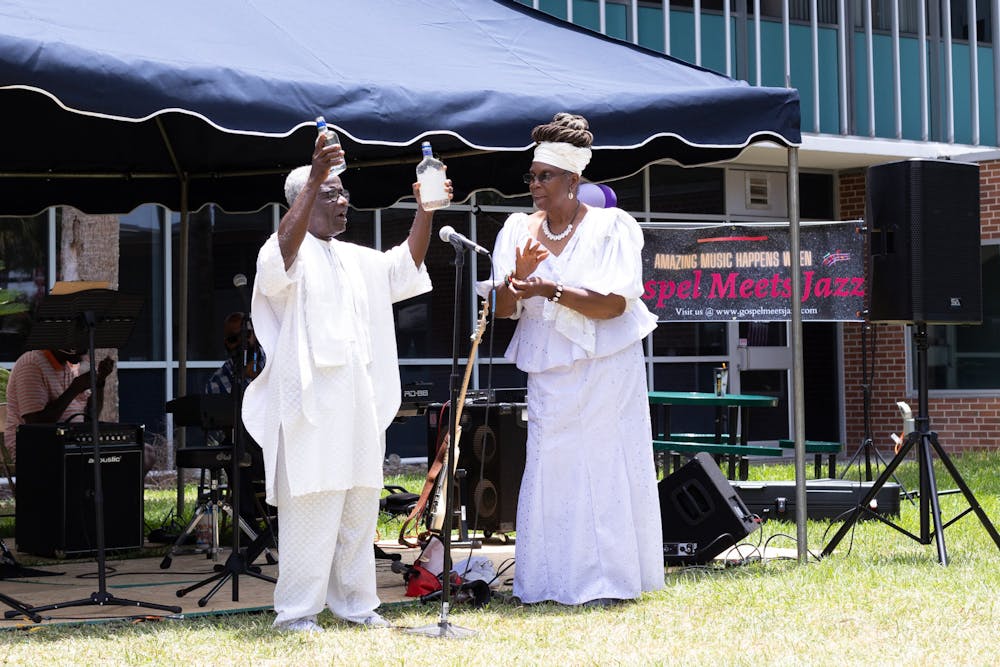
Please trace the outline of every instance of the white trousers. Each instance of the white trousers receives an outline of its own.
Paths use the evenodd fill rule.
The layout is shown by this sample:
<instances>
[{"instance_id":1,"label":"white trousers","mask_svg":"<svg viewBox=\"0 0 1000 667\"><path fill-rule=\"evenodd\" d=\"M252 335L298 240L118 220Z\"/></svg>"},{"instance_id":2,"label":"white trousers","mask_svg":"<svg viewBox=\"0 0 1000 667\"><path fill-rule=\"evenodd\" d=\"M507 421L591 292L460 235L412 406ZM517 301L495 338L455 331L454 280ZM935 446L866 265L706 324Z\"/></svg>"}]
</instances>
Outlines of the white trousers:
<instances>
[{"instance_id":1,"label":"white trousers","mask_svg":"<svg viewBox=\"0 0 1000 667\"><path fill-rule=\"evenodd\" d=\"M275 484L279 515L279 573L274 592L275 625L300 618L316 616L327 605L335 616L350 621L362 621L379 606L381 600L377 597L373 540L376 532L380 489L359 487L341 491L313 493L297 497L290 496L285 460L283 435L279 437Z\"/></svg>"}]
</instances>

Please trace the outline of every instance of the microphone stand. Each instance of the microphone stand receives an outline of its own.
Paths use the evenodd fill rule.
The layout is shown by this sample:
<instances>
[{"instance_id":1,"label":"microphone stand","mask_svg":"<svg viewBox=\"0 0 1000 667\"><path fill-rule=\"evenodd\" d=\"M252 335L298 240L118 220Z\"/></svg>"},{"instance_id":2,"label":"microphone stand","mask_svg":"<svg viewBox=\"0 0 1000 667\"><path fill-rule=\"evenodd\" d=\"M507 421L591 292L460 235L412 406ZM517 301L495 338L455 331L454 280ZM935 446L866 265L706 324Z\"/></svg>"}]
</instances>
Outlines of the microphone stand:
<instances>
[{"instance_id":1,"label":"microphone stand","mask_svg":"<svg viewBox=\"0 0 1000 667\"><path fill-rule=\"evenodd\" d=\"M276 579L260 572L259 568L252 566L252 561L260 551L244 550L241 546L241 509L240 505L241 483L241 472L246 454L244 439L244 430L241 413L246 367L248 359L248 341L250 326L250 313L246 312L242 320L240 333L241 351L237 358L241 363L234 364L234 379L232 388L233 406L233 445L228 482L232 517L232 550L224 565L215 565L215 574L191 586L178 590L176 594L181 597L194 590L215 581L213 586L205 596L198 600L198 605L204 607L212 596L231 578L232 582L232 601L239 601L239 578L241 574L254 577L272 583L276 583Z\"/></svg>"},{"instance_id":2,"label":"microphone stand","mask_svg":"<svg viewBox=\"0 0 1000 667\"><path fill-rule=\"evenodd\" d=\"M460 334L460 302L462 291L462 279L466 249L459 239L449 238L455 252L454 264L455 268L453 311L453 326L452 359L450 379L449 441L444 483L445 495L445 510L441 538L444 550L443 560L440 616L437 624L407 629L408 633L441 638L464 638L474 636L476 631L451 624L449 620L452 563L451 546L453 515L455 438L458 418L461 412L458 408L459 393L461 380L458 368L458 361Z\"/></svg>"}]
</instances>

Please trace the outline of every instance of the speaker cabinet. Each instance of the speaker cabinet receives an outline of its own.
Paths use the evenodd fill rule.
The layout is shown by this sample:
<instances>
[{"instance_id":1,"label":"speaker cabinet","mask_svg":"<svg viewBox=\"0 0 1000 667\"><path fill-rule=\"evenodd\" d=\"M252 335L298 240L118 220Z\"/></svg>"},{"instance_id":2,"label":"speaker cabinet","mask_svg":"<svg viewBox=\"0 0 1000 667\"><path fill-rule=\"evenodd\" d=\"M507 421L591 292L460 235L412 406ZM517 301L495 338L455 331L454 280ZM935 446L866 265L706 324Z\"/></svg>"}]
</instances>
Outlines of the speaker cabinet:
<instances>
[{"instance_id":1,"label":"speaker cabinet","mask_svg":"<svg viewBox=\"0 0 1000 667\"><path fill-rule=\"evenodd\" d=\"M15 540L20 551L45 556L83 556L97 552L94 482L94 448L87 424L74 425L26 425L19 427L17 438L17 472ZM143 460L144 452L141 427L123 425L101 424L101 466L106 550L138 550L143 544Z\"/></svg>"},{"instance_id":2,"label":"speaker cabinet","mask_svg":"<svg viewBox=\"0 0 1000 667\"><path fill-rule=\"evenodd\" d=\"M469 530L480 530L487 537L494 533L504 533L515 531L518 496L526 458L527 412L525 403L494 403L490 405L467 403L463 410L461 419L462 433L459 443L458 469L465 469L465 477L460 484L462 501ZM439 404L431 404L428 408L428 456L431 462L434 458L439 426L446 431L450 412Z\"/></svg>"},{"instance_id":3,"label":"speaker cabinet","mask_svg":"<svg viewBox=\"0 0 1000 667\"><path fill-rule=\"evenodd\" d=\"M915 159L873 166L868 169L866 209L870 253L869 278L870 303L869 320L908 323L920 322L950 324L982 322L982 301L978 165L951 161Z\"/></svg>"},{"instance_id":4,"label":"speaker cabinet","mask_svg":"<svg viewBox=\"0 0 1000 667\"><path fill-rule=\"evenodd\" d=\"M662 531L665 565L699 564L707 562L758 529L759 525L738 494L722 473L713 458L705 453L698 453L692 460L658 483L661 513Z\"/></svg>"}]
</instances>

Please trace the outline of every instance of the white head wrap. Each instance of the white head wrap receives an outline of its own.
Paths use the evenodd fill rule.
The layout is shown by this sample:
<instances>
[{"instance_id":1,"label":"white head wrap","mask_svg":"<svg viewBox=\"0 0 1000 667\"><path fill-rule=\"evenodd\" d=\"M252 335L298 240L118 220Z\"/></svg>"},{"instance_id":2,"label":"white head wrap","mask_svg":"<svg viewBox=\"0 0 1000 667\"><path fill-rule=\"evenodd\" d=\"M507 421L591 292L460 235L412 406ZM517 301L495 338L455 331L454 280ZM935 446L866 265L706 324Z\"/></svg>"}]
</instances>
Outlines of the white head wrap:
<instances>
[{"instance_id":1,"label":"white head wrap","mask_svg":"<svg viewBox=\"0 0 1000 667\"><path fill-rule=\"evenodd\" d=\"M589 163L592 153L591 149L578 147L566 142L540 142L535 149L533 159L538 162L549 164L580 175Z\"/></svg>"}]
</instances>

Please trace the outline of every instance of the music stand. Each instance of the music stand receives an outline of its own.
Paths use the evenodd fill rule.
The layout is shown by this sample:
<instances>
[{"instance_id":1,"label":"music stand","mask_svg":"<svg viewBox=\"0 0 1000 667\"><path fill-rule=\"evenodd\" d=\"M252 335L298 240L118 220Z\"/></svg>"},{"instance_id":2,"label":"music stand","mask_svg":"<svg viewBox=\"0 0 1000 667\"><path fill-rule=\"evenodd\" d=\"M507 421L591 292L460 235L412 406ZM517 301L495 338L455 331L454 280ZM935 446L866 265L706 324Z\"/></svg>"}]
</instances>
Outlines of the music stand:
<instances>
[{"instance_id":1,"label":"music stand","mask_svg":"<svg viewBox=\"0 0 1000 667\"><path fill-rule=\"evenodd\" d=\"M19 615L24 615L32 621L39 624L43 619L33 609L26 604L4 594L0 592L0 602L1 602L11 607L13 611L6 612L8 618Z\"/></svg>"},{"instance_id":2,"label":"music stand","mask_svg":"<svg viewBox=\"0 0 1000 667\"><path fill-rule=\"evenodd\" d=\"M50 293L39 305L25 349L87 349L91 366L90 375L91 387L90 413L94 459L94 496L97 550L98 589L87 598L29 608L33 614L54 609L90 605L111 605L143 607L175 613L181 613L180 607L120 598L108 592L106 582L105 533L100 431L99 427L96 347L118 349L127 341L143 303L142 296L125 294L108 289L89 289L70 293ZM24 612L6 612L6 617L10 618Z\"/></svg>"},{"instance_id":3,"label":"music stand","mask_svg":"<svg viewBox=\"0 0 1000 667\"><path fill-rule=\"evenodd\" d=\"M952 461L939 442L937 433L930 430L930 422L928 410L927 327L926 322L918 322L913 325L913 335L917 351L917 382L919 406L915 430L908 434L900 450L889 463L822 552L823 557L830 555L840 541L861 517L867 515L884 523L925 546L936 540L938 560L941 565L948 565L948 559L943 530L969 513L974 512L996 545L1000 549L1000 535L976 499ZM916 445L919 470L919 513L920 535L913 534L870 509L871 502L909 452ZM969 507L944 524L942 520L932 456L932 451L936 454L968 502Z\"/></svg>"},{"instance_id":4,"label":"music stand","mask_svg":"<svg viewBox=\"0 0 1000 667\"><path fill-rule=\"evenodd\" d=\"M17 612L11 615L22 614L37 624L43 620L39 615L31 611L30 607L24 603L12 597L6 595L0 592L0 601ZM21 568L0 537L0 567L10 567L18 571L15 575L9 576L28 576L32 572L27 569ZM5 578L1 573L0 578Z\"/></svg>"},{"instance_id":5,"label":"music stand","mask_svg":"<svg viewBox=\"0 0 1000 667\"><path fill-rule=\"evenodd\" d=\"M243 363L234 363L234 379L230 397L226 397L232 408L233 443L229 477L230 503L233 515L232 550L225 563L214 567L215 573L201 581L177 591L178 598L209 583L215 583L207 594L198 600L198 605L203 608L208 601L228 580L232 579L232 598L234 602L239 600L239 578L241 574L254 577L275 584L276 579L260 572L259 568L252 566L252 562L266 547L272 538L270 525L257 537L246 550L241 547L240 469L244 464L246 453L244 437L245 433L241 412L244 384L244 375L247 362L250 313L245 313L241 323L241 353L237 359Z\"/></svg>"}]
</instances>

